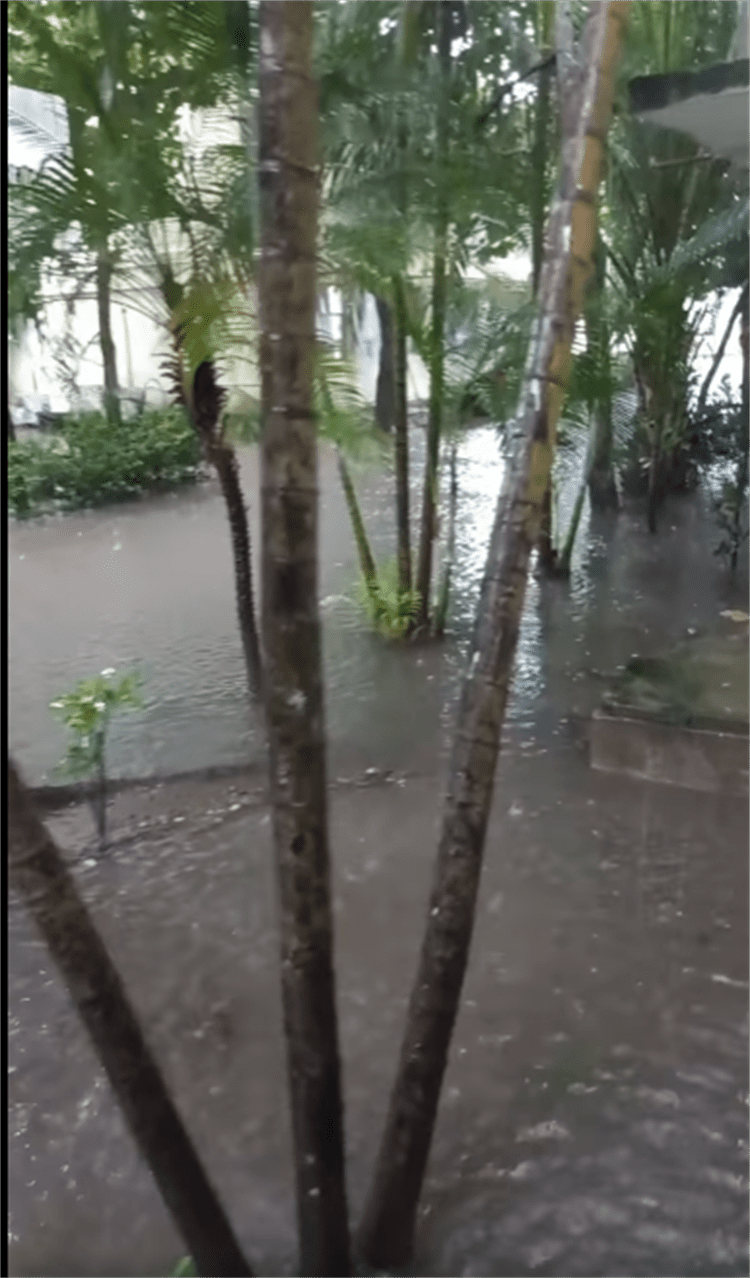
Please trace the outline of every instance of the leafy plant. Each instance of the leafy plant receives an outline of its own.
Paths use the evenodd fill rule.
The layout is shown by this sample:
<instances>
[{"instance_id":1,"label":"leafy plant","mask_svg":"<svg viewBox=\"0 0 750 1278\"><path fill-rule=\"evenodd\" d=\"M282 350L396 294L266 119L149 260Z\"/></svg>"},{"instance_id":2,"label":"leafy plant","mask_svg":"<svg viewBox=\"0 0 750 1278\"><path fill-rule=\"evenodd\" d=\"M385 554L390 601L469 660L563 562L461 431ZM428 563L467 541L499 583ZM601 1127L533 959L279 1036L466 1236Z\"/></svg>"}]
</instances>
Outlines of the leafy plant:
<instances>
[{"instance_id":1,"label":"leafy plant","mask_svg":"<svg viewBox=\"0 0 750 1278\"><path fill-rule=\"evenodd\" d=\"M148 491L165 491L197 480L201 458L199 442L181 410L144 412L131 421L109 422L102 414L92 413L65 420L53 437L8 443L8 503L10 512L19 518L40 514L50 509L73 510L127 500Z\"/></svg>"},{"instance_id":2,"label":"leafy plant","mask_svg":"<svg viewBox=\"0 0 750 1278\"><path fill-rule=\"evenodd\" d=\"M403 639L412 629L419 610L419 596L416 590L405 592L399 590L397 562L394 558L379 567L376 581L372 585L360 580L360 588L362 605L374 629L383 636L390 639Z\"/></svg>"},{"instance_id":3,"label":"leafy plant","mask_svg":"<svg viewBox=\"0 0 750 1278\"><path fill-rule=\"evenodd\" d=\"M107 841L106 816L106 748L111 719L116 714L143 708L143 702L139 694L141 679L139 673L134 671L115 679L116 670L109 667L93 678L79 681L73 690L50 703L50 709L60 718L72 735L66 755L58 766L58 770L72 777L94 776L94 782L90 801L97 828L100 852L105 850Z\"/></svg>"}]
</instances>

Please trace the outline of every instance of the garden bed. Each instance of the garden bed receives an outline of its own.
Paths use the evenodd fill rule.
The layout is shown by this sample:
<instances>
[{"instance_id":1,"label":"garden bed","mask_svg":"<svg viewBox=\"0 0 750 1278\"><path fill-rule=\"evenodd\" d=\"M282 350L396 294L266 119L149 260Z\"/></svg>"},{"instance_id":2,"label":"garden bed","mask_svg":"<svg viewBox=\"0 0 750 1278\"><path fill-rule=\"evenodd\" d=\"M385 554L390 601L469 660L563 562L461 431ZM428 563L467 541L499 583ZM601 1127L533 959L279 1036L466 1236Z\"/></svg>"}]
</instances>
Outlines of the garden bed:
<instances>
[{"instance_id":1,"label":"garden bed","mask_svg":"<svg viewBox=\"0 0 750 1278\"><path fill-rule=\"evenodd\" d=\"M7 453L9 513L19 519L58 510L69 511L99 506L134 498L148 492L168 491L196 481L201 473L201 455L199 441L181 409L145 412L132 420L116 423L94 413L64 420L52 434L9 442Z\"/></svg>"}]
</instances>

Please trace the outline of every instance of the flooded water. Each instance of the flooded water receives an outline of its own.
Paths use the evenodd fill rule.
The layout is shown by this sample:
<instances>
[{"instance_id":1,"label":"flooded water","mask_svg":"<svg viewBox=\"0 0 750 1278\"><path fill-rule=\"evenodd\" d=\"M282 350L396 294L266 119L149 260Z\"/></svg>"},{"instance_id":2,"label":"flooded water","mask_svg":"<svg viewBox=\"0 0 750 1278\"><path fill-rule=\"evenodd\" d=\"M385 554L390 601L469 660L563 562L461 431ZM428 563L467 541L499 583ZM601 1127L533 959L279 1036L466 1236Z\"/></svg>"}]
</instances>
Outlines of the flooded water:
<instances>
[{"instance_id":1,"label":"flooded water","mask_svg":"<svg viewBox=\"0 0 750 1278\"><path fill-rule=\"evenodd\" d=\"M117 721L112 732L112 775L153 775L240 761L263 751L258 726L246 705L243 668L236 626L229 536L223 502L214 483L187 492L93 512L12 525L9 536L10 741L29 780L49 779L65 747L64 731L50 718L48 703L77 680L107 667L140 667L145 677L146 713ZM558 681L580 680L582 709L597 701L601 686L591 669L609 673L635 651L647 655L684 634L686 625L710 626L722 607L744 606L746 570L733 579L711 554L717 535L697 498L672 503L657 542L646 533L641 516L627 514L592 525L584 515L569 584L529 582L509 721L523 726L551 722L567 702ZM370 635L362 623L354 548L334 459L326 450L321 455L320 597L325 639L327 715L333 766L431 768L445 746L455 689L469 637L503 463L494 429L482 426L467 433L460 447L457 555L450 641L444 648L399 649ZM374 466L359 473L359 490L368 529L377 558L394 556L393 478ZM243 484L249 503L258 582L258 470L255 449L241 453ZM413 510L418 516L423 450L422 431L412 431ZM560 523L565 528L575 495L574 483L562 487Z\"/></svg>"},{"instance_id":2,"label":"flooded water","mask_svg":"<svg viewBox=\"0 0 750 1278\"><path fill-rule=\"evenodd\" d=\"M747 563L733 579L712 552L717 536L699 494L668 504L658 538L648 536L641 511L583 521L570 584L530 579L470 964L425 1186L413 1273L492 1275L747 1275L747 804L740 800L671 789L592 772L569 723L597 704L608 674L635 653L650 656L691 631L711 628L722 608L747 606ZM294 1212L278 986L276 925L267 814L241 787L209 782L124 794L115 800L113 820L124 840L106 861L79 862L76 871L257 1274L294 1273ZM321 583L332 779L374 766L403 772L390 784L333 788L331 798L339 1002L346 1085L348 1164L352 1214L358 1218L372 1168L421 934L440 811L442 772L502 465L493 431L470 431L461 445L457 572L451 636L443 647L392 648L364 632L354 601L355 556L332 456L321 457ZM33 781L49 774L64 745L47 712L47 701L77 678L110 665L143 664L150 699L146 715L123 720L113 744L113 772L164 773L237 760L261 749L245 704L226 525L220 495L208 486L110 511L12 527L10 534L10 746ZM163 1274L184 1250L128 1137L68 1000L21 908L11 908L10 1070L11 1272L17 1275ZM363 506L377 555L392 555L392 480L374 468L359 477ZM60 843L75 855L89 834L87 813L72 809L51 820ZM257 547L256 462L250 450L241 459ZM423 439L414 431L415 494ZM574 495L563 492L563 525Z\"/></svg>"}]
</instances>

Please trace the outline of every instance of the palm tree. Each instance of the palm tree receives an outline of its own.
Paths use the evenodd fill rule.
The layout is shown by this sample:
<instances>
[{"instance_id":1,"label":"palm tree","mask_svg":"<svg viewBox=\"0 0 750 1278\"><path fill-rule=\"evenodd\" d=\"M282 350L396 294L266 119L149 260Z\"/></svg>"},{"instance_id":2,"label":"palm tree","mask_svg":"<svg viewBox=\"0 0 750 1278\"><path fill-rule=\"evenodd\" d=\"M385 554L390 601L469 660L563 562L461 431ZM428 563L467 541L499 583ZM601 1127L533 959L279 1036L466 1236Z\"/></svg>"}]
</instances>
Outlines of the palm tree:
<instances>
[{"instance_id":1,"label":"palm tree","mask_svg":"<svg viewBox=\"0 0 750 1278\"><path fill-rule=\"evenodd\" d=\"M267 657L265 695L275 853L281 914L282 983L295 1153L301 1273L351 1275L344 1169L343 1119L335 999L329 869L323 692L317 588L317 459L312 407L315 344L316 168L316 95L311 73L312 5L301 0L281 4L260 0L260 166L262 249L259 279L261 330L262 420L263 639Z\"/></svg>"},{"instance_id":2,"label":"palm tree","mask_svg":"<svg viewBox=\"0 0 750 1278\"><path fill-rule=\"evenodd\" d=\"M530 553L535 541L551 460L549 440L561 408L576 318L580 311L594 247L596 221L593 200L597 188L612 100L615 66L628 0L612 0L590 6L589 58L581 98L573 169L565 173L551 214L547 253L540 283L538 322L528 361L505 481L499 498L483 582L469 666L461 698L439 848L425 934L377 1165L359 1234L360 1248L368 1261L379 1266L404 1265L411 1253L415 1220L468 953L502 725L514 659Z\"/></svg>"},{"instance_id":3,"label":"palm tree","mask_svg":"<svg viewBox=\"0 0 750 1278\"><path fill-rule=\"evenodd\" d=\"M634 472L646 475L648 525L656 531L658 510L690 432L691 370L709 290L721 286L710 263L693 256L690 270L680 265L687 244L697 235L703 223L733 206L737 197L725 163L704 156L696 143L681 134L646 125L630 117L623 99L613 132L609 154L609 197L601 228L606 254L611 326L628 348L639 398L637 433L634 439ZM733 6L666 0L660 5L636 5L626 71L631 74L662 72L714 62L725 56L734 28Z\"/></svg>"},{"instance_id":4,"label":"palm tree","mask_svg":"<svg viewBox=\"0 0 750 1278\"><path fill-rule=\"evenodd\" d=\"M184 106L212 105L223 92L234 71L229 27L235 4L185 6L170 0L156 6L136 6L128 0L105 0L97 5L51 2L42 6L14 0L8 6L10 83L61 98L67 121L68 147L51 157L40 173L11 188L11 204L24 224L21 236L11 244L11 266L17 282L36 272L42 259L53 270L59 266L61 237L76 238L90 262L96 293L104 382L104 404L109 417L119 417L119 383L110 314L119 256L117 233L135 224L176 211L170 194L175 178L178 114Z\"/></svg>"},{"instance_id":5,"label":"palm tree","mask_svg":"<svg viewBox=\"0 0 750 1278\"><path fill-rule=\"evenodd\" d=\"M522 114L514 106L499 115L495 106L479 122L501 60L527 58L527 31L519 35L516 13L497 3L374 2L324 7L321 61L326 216L322 227L325 261L388 304L393 323L395 357L394 457L397 539L400 589L404 597L411 592L411 537L409 518L406 381L407 339L414 341L419 312L430 312L431 339L421 347L430 372L430 407L416 582L424 626L430 618L440 443L445 405L446 316L451 294L471 260L483 262L508 250L522 231L526 215L527 163L508 165L504 148L521 139L518 124ZM459 35L464 43L461 58L452 63L449 45ZM427 272L431 280L422 297L421 281ZM450 63L451 99L445 96ZM521 145L511 154L526 154Z\"/></svg>"}]
</instances>

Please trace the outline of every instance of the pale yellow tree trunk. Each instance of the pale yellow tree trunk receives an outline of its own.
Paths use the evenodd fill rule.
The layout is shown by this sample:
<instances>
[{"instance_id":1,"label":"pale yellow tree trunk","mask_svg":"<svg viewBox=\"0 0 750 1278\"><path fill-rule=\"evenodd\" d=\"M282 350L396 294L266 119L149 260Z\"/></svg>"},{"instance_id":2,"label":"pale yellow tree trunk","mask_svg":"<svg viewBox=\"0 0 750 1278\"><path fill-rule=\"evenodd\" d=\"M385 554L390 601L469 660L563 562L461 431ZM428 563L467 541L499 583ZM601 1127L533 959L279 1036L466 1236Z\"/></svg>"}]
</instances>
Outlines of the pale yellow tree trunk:
<instances>
[{"instance_id":1,"label":"pale yellow tree trunk","mask_svg":"<svg viewBox=\"0 0 750 1278\"><path fill-rule=\"evenodd\" d=\"M427 925L377 1166L358 1239L368 1262L379 1267L406 1265L412 1250L414 1225L470 944L486 829L491 804L500 736L511 679L530 556L538 532L541 507L550 472L552 433L559 416L568 378L574 329L591 269L596 226L596 195L612 101L615 69L628 0L610 0L590 7L590 39L575 137L576 159L553 207L539 294L539 313L512 435L511 453L493 527L479 605L469 669L463 686Z\"/></svg>"},{"instance_id":2,"label":"pale yellow tree trunk","mask_svg":"<svg viewBox=\"0 0 750 1278\"><path fill-rule=\"evenodd\" d=\"M335 1000L326 789L325 728L318 593L317 440L312 408L315 337L317 176L316 163L317 95L311 69L314 6L307 0L262 0L259 12L260 54L260 173L262 250L259 279L262 397L262 627L265 663L264 680L275 854L280 906L282 992L288 1061L300 1239L301 1275L351 1275L344 1173L343 1117Z\"/></svg>"}]
</instances>

